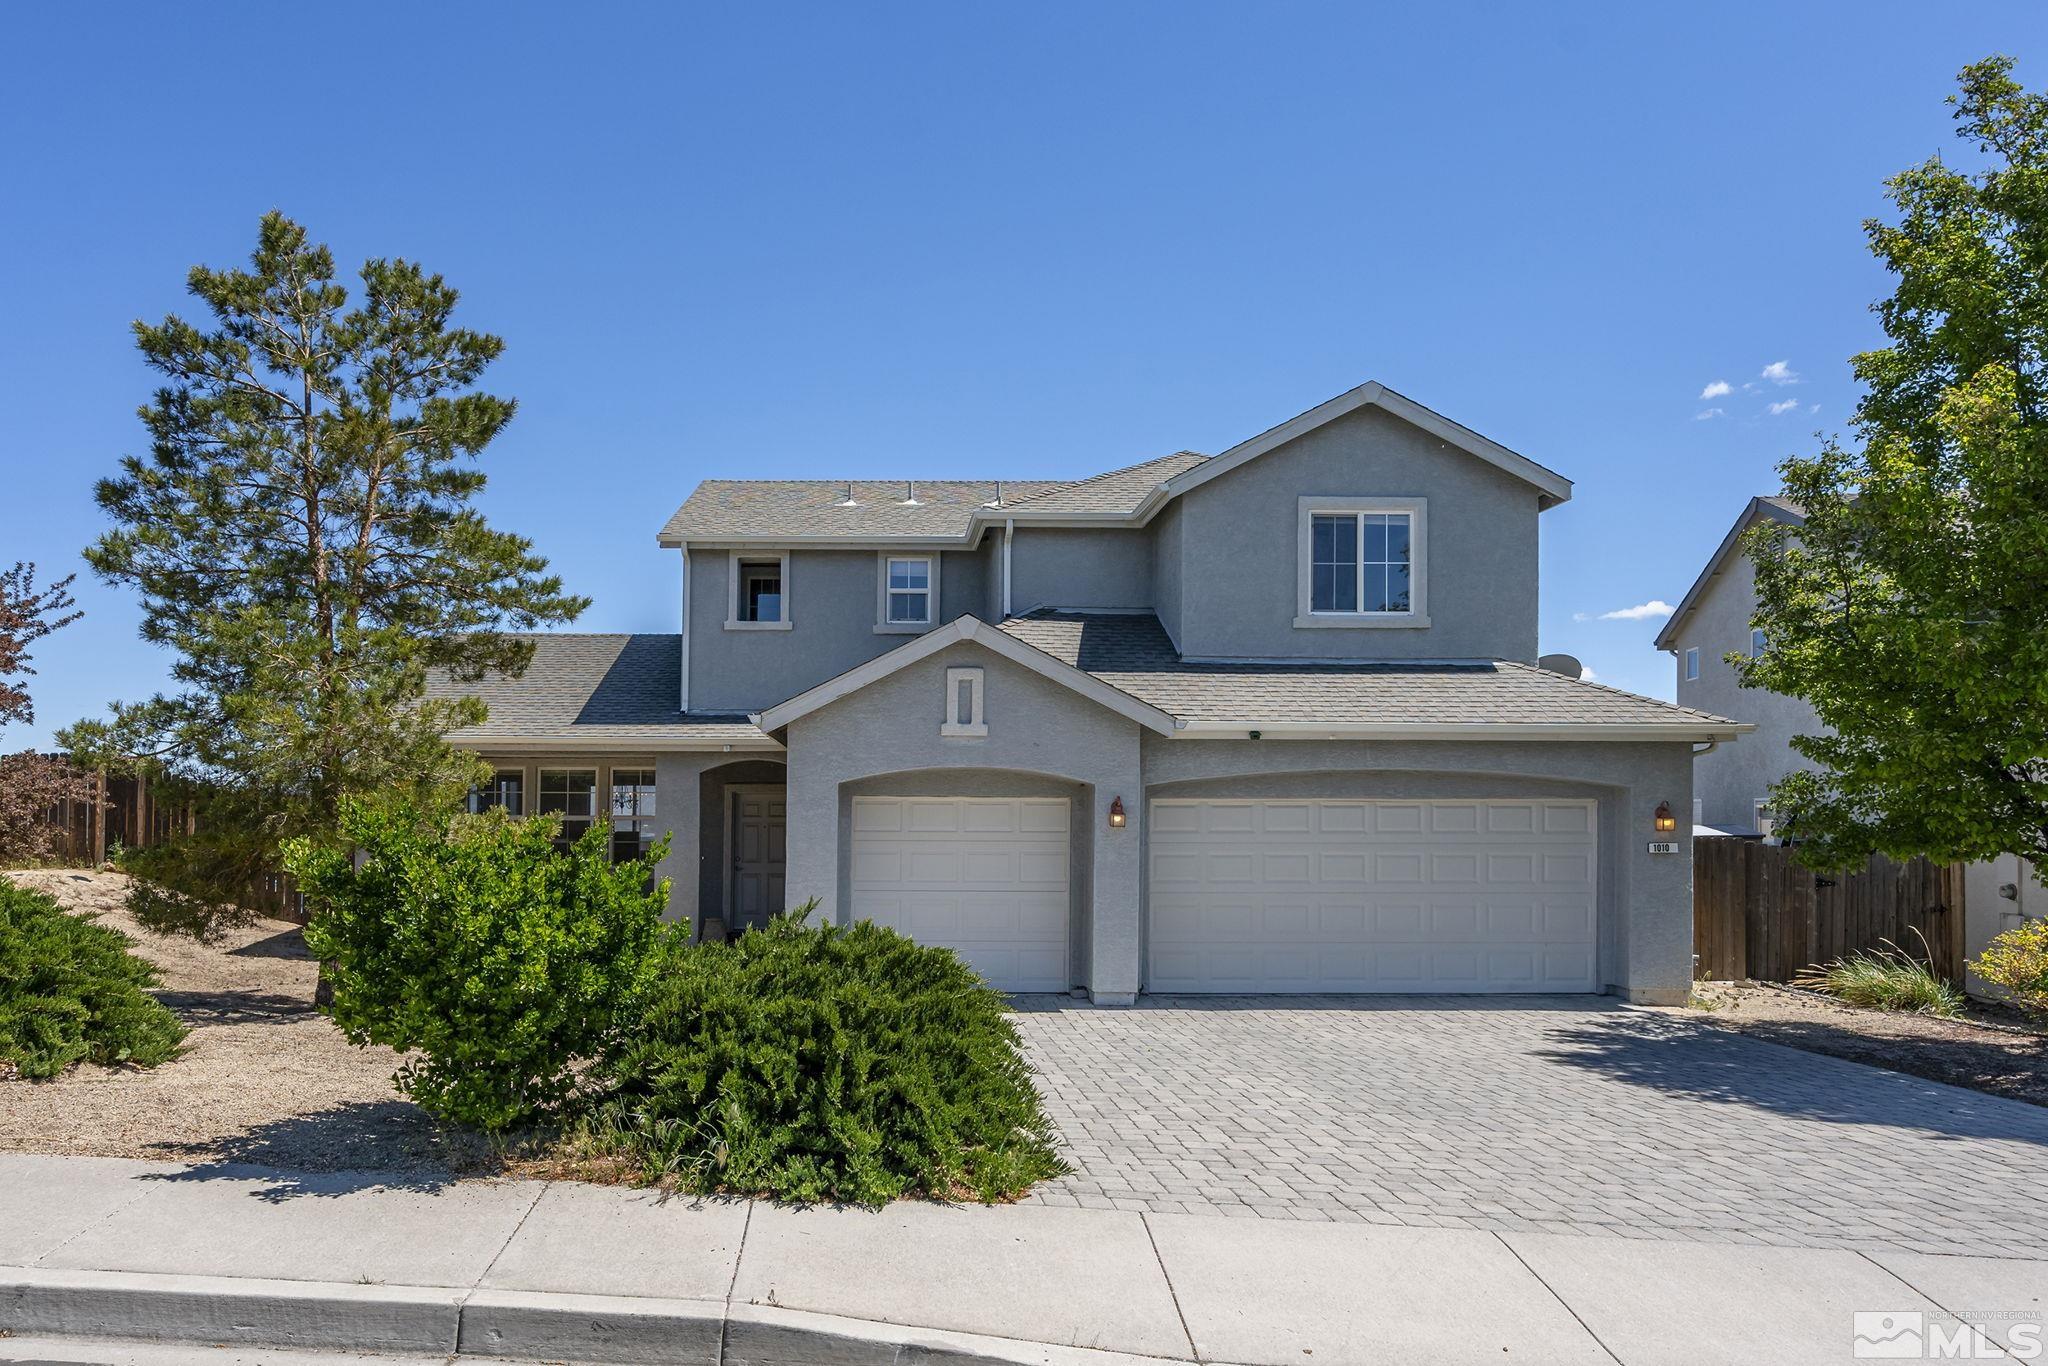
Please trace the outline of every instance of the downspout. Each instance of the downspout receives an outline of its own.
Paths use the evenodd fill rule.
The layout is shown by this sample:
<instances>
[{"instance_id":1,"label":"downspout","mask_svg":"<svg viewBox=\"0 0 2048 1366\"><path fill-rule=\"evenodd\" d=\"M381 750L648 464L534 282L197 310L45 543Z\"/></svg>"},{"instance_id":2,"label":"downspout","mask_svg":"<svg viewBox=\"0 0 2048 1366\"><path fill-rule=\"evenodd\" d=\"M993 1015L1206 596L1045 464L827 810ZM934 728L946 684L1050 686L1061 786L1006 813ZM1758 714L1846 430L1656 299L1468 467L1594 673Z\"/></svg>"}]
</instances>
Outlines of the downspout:
<instances>
[{"instance_id":1,"label":"downspout","mask_svg":"<svg viewBox=\"0 0 2048 1366\"><path fill-rule=\"evenodd\" d=\"M1694 747L1691 752L1694 758L1710 753L1719 747L1721 740L1710 740L1699 746Z\"/></svg>"},{"instance_id":2,"label":"downspout","mask_svg":"<svg viewBox=\"0 0 2048 1366\"><path fill-rule=\"evenodd\" d=\"M682 566L682 597L680 651L680 685L679 708L686 714L689 710L690 664L690 604L689 551L686 543L680 546Z\"/></svg>"},{"instance_id":3,"label":"downspout","mask_svg":"<svg viewBox=\"0 0 2048 1366\"><path fill-rule=\"evenodd\" d=\"M1012 542L1014 531L1014 519L1006 519L1002 545L1002 578L1001 615L1004 620L1009 619L1012 613L1011 577L1011 562Z\"/></svg>"}]
</instances>

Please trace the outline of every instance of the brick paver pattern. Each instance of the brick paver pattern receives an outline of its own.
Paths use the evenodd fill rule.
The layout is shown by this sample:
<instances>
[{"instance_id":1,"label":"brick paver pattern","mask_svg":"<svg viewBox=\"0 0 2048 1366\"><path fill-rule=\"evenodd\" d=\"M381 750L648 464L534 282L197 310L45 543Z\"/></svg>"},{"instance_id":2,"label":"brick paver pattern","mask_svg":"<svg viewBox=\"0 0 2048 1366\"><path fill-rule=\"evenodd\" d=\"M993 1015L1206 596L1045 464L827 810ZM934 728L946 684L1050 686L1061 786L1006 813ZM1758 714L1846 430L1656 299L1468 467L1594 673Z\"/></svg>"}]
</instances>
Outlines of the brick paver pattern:
<instances>
[{"instance_id":1,"label":"brick paver pattern","mask_svg":"<svg viewBox=\"0 0 2048 1366\"><path fill-rule=\"evenodd\" d=\"M1136 1009L1098 1009L1064 998L1018 997L1018 1022L1075 1175L1040 1187L1029 1199L1048 1204L1252 1217L1605 1234L1667 1239L2039 1257L2048 1252L2048 1110L1739 1036L1703 1021L1586 998L1143 998Z\"/></svg>"}]
</instances>

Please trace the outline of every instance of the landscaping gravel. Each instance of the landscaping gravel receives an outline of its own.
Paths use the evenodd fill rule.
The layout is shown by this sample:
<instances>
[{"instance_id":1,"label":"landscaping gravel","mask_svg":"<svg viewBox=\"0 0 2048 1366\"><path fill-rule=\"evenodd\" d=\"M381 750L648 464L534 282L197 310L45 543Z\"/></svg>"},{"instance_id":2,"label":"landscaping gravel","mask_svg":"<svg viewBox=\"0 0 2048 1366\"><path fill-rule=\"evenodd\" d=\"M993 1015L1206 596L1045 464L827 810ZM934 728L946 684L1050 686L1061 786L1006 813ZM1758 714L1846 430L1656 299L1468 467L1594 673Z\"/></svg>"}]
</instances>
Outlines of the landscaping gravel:
<instances>
[{"instance_id":1,"label":"landscaping gravel","mask_svg":"<svg viewBox=\"0 0 2048 1366\"><path fill-rule=\"evenodd\" d=\"M1695 984L1696 1017L1757 1038L2048 1107L2048 1034L2022 1026L2020 1017L2009 1011L1972 1004L1974 1018L1959 1020L1849 1006L1816 993L1757 983L1705 982Z\"/></svg>"},{"instance_id":2,"label":"landscaping gravel","mask_svg":"<svg viewBox=\"0 0 2048 1366\"><path fill-rule=\"evenodd\" d=\"M384 1047L354 1048L311 1004L318 972L294 923L261 919L210 944L143 931L123 909L129 880L120 873L53 869L0 873L128 934L138 954L157 966L161 981L156 993L192 1030L181 1056L152 1070L80 1066L51 1081L0 1080L0 1150L254 1164L307 1171L365 1170L420 1173L480 1170L492 1166L486 1146L470 1136L445 1130L392 1087L401 1056Z\"/></svg>"}]
</instances>

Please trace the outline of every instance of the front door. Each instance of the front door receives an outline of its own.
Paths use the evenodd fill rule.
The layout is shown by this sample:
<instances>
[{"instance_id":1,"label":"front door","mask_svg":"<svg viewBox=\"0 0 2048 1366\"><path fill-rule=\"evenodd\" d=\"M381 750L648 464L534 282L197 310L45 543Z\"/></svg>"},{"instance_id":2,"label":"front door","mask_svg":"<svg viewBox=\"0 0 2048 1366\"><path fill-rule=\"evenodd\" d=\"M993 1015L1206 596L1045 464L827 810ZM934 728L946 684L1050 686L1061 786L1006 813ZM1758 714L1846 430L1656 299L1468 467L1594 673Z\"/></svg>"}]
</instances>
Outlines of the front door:
<instances>
[{"instance_id":1,"label":"front door","mask_svg":"<svg viewBox=\"0 0 2048 1366\"><path fill-rule=\"evenodd\" d=\"M786 788L739 788L732 791L729 843L731 854L729 898L733 928L758 927L784 908L786 851Z\"/></svg>"}]
</instances>

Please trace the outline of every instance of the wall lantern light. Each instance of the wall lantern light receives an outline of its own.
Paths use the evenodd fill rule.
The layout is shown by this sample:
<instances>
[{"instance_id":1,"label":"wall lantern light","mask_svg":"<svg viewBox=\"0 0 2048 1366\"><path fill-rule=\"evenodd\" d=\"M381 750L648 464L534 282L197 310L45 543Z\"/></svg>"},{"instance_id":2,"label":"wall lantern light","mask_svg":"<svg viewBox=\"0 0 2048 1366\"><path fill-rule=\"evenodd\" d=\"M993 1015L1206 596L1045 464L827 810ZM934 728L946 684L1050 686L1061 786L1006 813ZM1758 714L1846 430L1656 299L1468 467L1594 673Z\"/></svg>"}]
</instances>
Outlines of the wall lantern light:
<instances>
[{"instance_id":1,"label":"wall lantern light","mask_svg":"<svg viewBox=\"0 0 2048 1366\"><path fill-rule=\"evenodd\" d=\"M1661 834L1675 831L1677 827L1676 819L1668 802L1661 802L1654 813L1654 829Z\"/></svg>"},{"instance_id":2,"label":"wall lantern light","mask_svg":"<svg viewBox=\"0 0 2048 1366\"><path fill-rule=\"evenodd\" d=\"M1111 828L1122 828L1126 826L1127 818L1120 796L1113 799L1108 812L1108 823Z\"/></svg>"}]
</instances>

